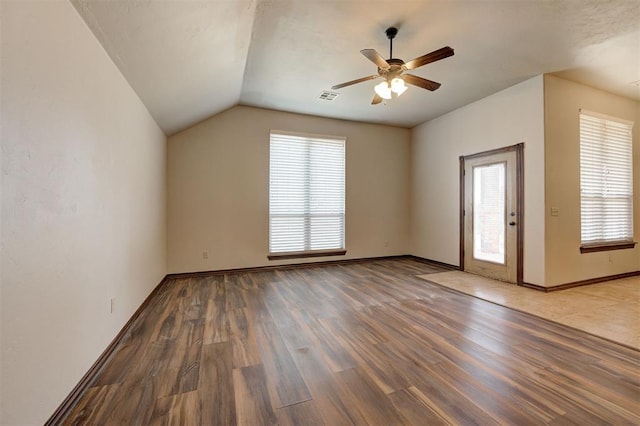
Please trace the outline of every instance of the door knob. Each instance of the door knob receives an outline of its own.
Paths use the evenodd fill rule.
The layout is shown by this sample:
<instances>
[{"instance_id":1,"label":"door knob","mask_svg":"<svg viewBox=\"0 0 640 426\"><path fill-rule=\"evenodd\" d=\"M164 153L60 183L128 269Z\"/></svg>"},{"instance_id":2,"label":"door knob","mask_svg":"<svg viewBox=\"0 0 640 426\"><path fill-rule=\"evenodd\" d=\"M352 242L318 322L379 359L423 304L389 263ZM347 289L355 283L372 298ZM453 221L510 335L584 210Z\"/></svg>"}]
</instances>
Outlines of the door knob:
<instances>
[{"instance_id":1,"label":"door knob","mask_svg":"<svg viewBox=\"0 0 640 426\"><path fill-rule=\"evenodd\" d=\"M512 221L510 222L509 223L510 226L515 226L516 224L516 222Z\"/></svg>"}]
</instances>

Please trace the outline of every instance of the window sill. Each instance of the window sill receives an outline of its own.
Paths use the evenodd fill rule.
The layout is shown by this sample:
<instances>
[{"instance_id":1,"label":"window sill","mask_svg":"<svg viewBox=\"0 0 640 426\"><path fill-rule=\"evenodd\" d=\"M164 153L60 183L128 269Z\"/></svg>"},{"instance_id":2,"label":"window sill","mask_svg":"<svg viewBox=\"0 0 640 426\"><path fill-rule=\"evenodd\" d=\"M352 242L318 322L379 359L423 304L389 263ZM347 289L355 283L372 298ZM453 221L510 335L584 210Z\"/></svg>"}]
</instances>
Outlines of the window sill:
<instances>
[{"instance_id":1,"label":"window sill","mask_svg":"<svg viewBox=\"0 0 640 426\"><path fill-rule=\"evenodd\" d=\"M314 257L337 256L346 255L346 250L324 250L322 251L296 252L276 253L269 254L268 257L269 260L281 260L290 259L307 258Z\"/></svg>"},{"instance_id":2,"label":"window sill","mask_svg":"<svg viewBox=\"0 0 640 426\"><path fill-rule=\"evenodd\" d=\"M580 246L580 253L588 253L604 251L608 251L624 249L633 249L637 243L632 241L626 241L628 242L605 243L601 243L589 244Z\"/></svg>"}]
</instances>

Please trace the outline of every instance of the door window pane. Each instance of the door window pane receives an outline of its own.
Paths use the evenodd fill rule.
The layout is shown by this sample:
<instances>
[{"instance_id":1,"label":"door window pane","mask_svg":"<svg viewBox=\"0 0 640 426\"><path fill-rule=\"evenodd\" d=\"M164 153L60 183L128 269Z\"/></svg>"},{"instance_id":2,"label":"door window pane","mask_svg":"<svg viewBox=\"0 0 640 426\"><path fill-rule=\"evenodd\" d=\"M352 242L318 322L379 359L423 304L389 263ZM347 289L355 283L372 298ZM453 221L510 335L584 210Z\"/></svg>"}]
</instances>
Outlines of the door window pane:
<instances>
[{"instance_id":1,"label":"door window pane","mask_svg":"<svg viewBox=\"0 0 640 426\"><path fill-rule=\"evenodd\" d=\"M473 255L475 259L505 264L505 200L506 196L505 187L505 163L498 163L489 165L473 167Z\"/></svg>"}]
</instances>

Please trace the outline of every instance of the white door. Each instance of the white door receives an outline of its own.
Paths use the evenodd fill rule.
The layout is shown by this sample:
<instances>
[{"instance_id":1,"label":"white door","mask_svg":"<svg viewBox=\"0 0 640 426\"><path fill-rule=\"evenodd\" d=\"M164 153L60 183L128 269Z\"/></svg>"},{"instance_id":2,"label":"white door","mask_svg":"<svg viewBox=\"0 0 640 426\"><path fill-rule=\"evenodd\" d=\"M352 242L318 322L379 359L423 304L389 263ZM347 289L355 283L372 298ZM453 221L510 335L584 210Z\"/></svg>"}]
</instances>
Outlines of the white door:
<instances>
[{"instance_id":1,"label":"white door","mask_svg":"<svg viewBox=\"0 0 640 426\"><path fill-rule=\"evenodd\" d=\"M462 213L462 252L463 270L510 283L520 283L522 279L519 264L521 260L521 244L520 223L522 203L518 193L521 187L520 179L522 144L511 147L461 158L464 207Z\"/></svg>"}]
</instances>

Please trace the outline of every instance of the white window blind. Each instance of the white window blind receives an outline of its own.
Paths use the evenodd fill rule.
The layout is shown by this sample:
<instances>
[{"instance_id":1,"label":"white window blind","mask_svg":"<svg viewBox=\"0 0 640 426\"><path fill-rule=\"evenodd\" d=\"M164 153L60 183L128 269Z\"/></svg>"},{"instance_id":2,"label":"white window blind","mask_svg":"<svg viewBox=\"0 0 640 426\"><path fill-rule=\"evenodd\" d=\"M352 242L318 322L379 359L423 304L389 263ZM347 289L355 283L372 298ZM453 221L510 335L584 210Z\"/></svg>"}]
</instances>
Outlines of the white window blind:
<instances>
[{"instance_id":1,"label":"white window blind","mask_svg":"<svg viewBox=\"0 0 640 426\"><path fill-rule=\"evenodd\" d=\"M270 253L299 253L321 250L344 249L345 221L345 139L312 135L296 134L272 131L270 135L270 181L269 216L270 224L269 247Z\"/></svg>"},{"instance_id":2,"label":"white window blind","mask_svg":"<svg viewBox=\"0 0 640 426\"><path fill-rule=\"evenodd\" d=\"M582 110L580 114L580 172L581 194L581 244L609 243L629 241L633 240L633 198L632 153L632 127L633 123Z\"/></svg>"}]
</instances>

